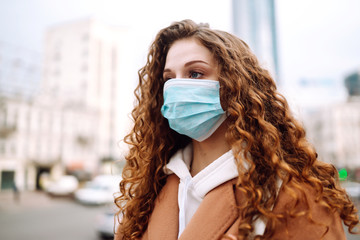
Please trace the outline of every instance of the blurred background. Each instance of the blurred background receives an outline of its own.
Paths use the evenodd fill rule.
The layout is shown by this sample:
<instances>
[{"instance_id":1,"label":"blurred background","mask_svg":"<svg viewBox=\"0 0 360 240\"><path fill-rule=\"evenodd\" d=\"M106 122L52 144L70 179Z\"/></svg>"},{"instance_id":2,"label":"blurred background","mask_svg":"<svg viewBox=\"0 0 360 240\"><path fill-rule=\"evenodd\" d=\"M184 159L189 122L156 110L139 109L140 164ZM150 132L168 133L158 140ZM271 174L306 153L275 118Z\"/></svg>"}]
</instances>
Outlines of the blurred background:
<instances>
[{"instance_id":1,"label":"blurred background","mask_svg":"<svg viewBox=\"0 0 360 240\"><path fill-rule=\"evenodd\" d=\"M296 117L304 124L310 141L316 148L321 160L331 163L339 170L341 182L359 207L360 195L360 0L184 0L180 1L172 0L61 0L0 0L0 239L95 239L112 236L114 207L111 203L119 182L127 148L122 139L131 127L130 113L134 101L133 92L137 82L137 72L145 63L149 46L158 31L175 21L189 18L197 22L207 22L213 28L231 32L246 41L258 57L262 65L270 71L277 83L280 92L285 95ZM348 239L360 239L350 235Z\"/></svg>"}]
</instances>

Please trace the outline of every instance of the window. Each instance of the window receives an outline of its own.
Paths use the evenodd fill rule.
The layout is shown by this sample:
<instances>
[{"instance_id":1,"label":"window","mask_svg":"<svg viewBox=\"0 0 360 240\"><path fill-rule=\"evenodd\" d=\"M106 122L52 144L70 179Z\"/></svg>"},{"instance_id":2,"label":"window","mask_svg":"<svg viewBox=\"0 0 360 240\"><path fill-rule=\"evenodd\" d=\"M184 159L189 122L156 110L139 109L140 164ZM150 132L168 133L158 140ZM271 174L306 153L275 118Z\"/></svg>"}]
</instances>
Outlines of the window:
<instances>
[{"instance_id":1,"label":"window","mask_svg":"<svg viewBox=\"0 0 360 240\"><path fill-rule=\"evenodd\" d=\"M88 65L85 63L84 62L81 68L81 69L83 72L87 72L88 70Z\"/></svg>"},{"instance_id":2,"label":"window","mask_svg":"<svg viewBox=\"0 0 360 240\"><path fill-rule=\"evenodd\" d=\"M53 57L53 61L56 62L60 61L61 59L61 54L59 52L55 52L55 53Z\"/></svg>"},{"instance_id":3,"label":"window","mask_svg":"<svg viewBox=\"0 0 360 240\"><path fill-rule=\"evenodd\" d=\"M53 73L54 76L60 76L61 75L61 71L59 69L55 69Z\"/></svg>"},{"instance_id":4,"label":"window","mask_svg":"<svg viewBox=\"0 0 360 240\"><path fill-rule=\"evenodd\" d=\"M0 140L0 155L5 155L5 142L2 140Z\"/></svg>"},{"instance_id":5,"label":"window","mask_svg":"<svg viewBox=\"0 0 360 240\"><path fill-rule=\"evenodd\" d=\"M10 150L12 155L16 155L16 144L14 143L12 144L11 145L11 149Z\"/></svg>"},{"instance_id":6,"label":"window","mask_svg":"<svg viewBox=\"0 0 360 240\"><path fill-rule=\"evenodd\" d=\"M89 40L89 33L85 33L82 35L82 39L85 43L86 42Z\"/></svg>"}]
</instances>

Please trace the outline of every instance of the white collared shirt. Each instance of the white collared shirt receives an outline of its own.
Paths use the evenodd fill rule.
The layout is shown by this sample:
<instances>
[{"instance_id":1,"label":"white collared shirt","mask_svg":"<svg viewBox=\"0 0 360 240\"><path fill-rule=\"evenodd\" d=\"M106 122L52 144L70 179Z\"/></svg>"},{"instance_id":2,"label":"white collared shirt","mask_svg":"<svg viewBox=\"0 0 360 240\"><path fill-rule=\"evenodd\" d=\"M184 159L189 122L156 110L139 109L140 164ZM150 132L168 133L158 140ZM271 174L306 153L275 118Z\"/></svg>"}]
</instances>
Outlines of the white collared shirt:
<instances>
[{"instance_id":1,"label":"white collared shirt","mask_svg":"<svg viewBox=\"0 0 360 240\"><path fill-rule=\"evenodd\" d=\"M200 205L206 194L218 186L238 176L238 171L236 161L231 150L225 153L202 170L196 175L193 178L190 173L190 167L193 153L192 144L190 144L183 149L178 150L171 158L168 164L164 168L164 172L169 175L172 174L176 174L180 180L178 191L179 221L179 232L178 237L179 237ZM265 222L259 217L254 223L254 235L263 235L265 228ZM279 190L282 184L281 178L277 180L277 190ZM245 170L249 167L245 165Z\"/></svg>"},{"instance_id":2,"label":"white collared shirt","mask_svg":"<svg viewBox=\"0 0 360 240\"><path fill-rule=\"evenodd\" d=\"M192 158L192 144L190 144L186 147L176 152L164 169L166 174L176 174L180 180L178 194L179 216L179 237L181 234L201 203L207 193L216 187L238 176L237 166L231 150L225 153L202 170L196 175L192 177L189 170Z\"/></svg>"}]
</instances>

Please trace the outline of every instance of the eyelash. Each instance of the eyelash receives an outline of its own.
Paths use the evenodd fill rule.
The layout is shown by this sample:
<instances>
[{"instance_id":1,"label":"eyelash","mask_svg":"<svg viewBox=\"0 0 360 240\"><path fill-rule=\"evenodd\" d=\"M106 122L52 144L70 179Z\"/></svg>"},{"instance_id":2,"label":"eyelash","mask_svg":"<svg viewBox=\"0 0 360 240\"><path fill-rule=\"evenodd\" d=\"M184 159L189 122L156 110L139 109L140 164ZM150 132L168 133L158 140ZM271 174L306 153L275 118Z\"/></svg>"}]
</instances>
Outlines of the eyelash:
<instances>
[{"instance_id":1,"label":"eyelash","mask_svg":"<svg viewBox=\"0 0 360 240\"><path fill-rule=\"evenodd\" d=\"M190 78L197 79L202 77L203 75L204 77L204 73L203 73L199 71L196 71L193 70L189 71L188 77ZM169 76L165 76L164 78L165 82L175 77ZM193 74L197 74L200 76L196 77L192 77Z\"/></svg>"},{"instance_id":2,"label":"eyelash","mask_svg":"<svg viewBox=\"0 0 360 240\"><path fill-rule=\"evenodd\" d=\"M189 74L189 78L193 78L192 75L192 74L196 73L194 74L198 74L201 76L197 77L193 77L195 78L199 78L203 76L204 74L198 71L190 71Z\"/></svg>"}]
</instances>

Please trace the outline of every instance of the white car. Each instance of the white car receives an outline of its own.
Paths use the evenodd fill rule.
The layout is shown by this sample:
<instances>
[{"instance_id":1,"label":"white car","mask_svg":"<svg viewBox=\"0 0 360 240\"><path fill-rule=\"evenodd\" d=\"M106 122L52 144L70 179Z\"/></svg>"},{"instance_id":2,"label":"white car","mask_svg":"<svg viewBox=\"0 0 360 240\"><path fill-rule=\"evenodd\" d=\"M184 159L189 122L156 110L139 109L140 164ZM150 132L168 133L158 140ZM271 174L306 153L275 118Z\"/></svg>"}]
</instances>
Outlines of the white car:
<instances>
[{"instance_id":1,"label":"white car","mask_svg":"<svg viewBox=\"0 0 360 240\"><path fill-rule=\"evenodd\" d=\"M77 190L79 183L76 177L69 175L63 175L65 176L61 176L58 180L51 182L49 182L47 187L46 188L46 192L53 196L67 196L73 194L75 190Z\"/></svg>"},{"instance_id":2,"label":"white car","mask_svg":"<svg viewBox=\"0 0 360 240\"><path fill-rule=\"evenodd\" d=\"M114 194L119 192L119 184L121 180L121 176L103 175L99 175L91 181L86 184L85 188L80 189L75 192L75 199L81 203L91 205L100 205L114 202Z\"/></svg>"},{"instance_id":3,"label":"white car","mask_svg":"<svg viewBox=\"0 0 360 240\"><path fill-rule=\"evenodd\" d=\"M103 239L113 239L114 237L114 233L119 225L119 220L121 220L121 216L118 220L115 216L116 211L117 213L117 208L115 205L111 205L113 206L110 206L103 212L98 216L96 224L96 229L99 236Z\"/></svg>"}]
</instances>

